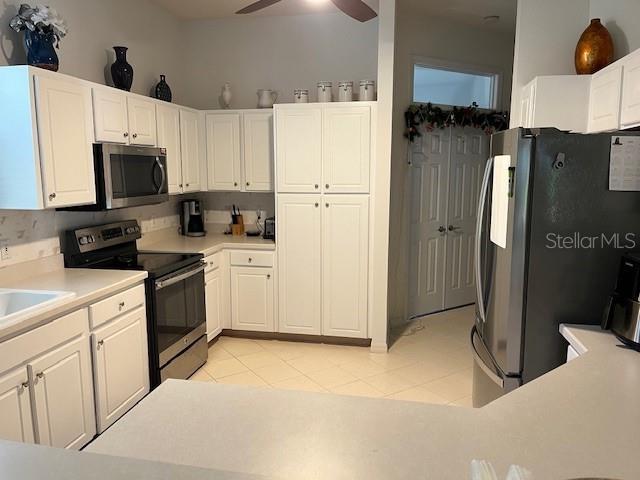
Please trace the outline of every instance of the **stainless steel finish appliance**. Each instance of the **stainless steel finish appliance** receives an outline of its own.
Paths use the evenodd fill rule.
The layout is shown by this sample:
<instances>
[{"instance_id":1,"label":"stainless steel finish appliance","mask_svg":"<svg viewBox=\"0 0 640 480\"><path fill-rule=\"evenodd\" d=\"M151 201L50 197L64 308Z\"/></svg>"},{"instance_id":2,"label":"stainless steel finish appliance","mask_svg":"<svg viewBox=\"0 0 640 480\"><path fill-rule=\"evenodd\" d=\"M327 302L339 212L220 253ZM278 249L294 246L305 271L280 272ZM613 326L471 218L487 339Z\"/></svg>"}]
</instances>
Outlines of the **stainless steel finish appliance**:
<instances>
[{"instance_id":1,"label":"stainless steel finish appliance","mask_svg":"<svg viewBox=\"0 0 640 480\"><path fill-rule=\"evenodd\" d=\"M111 224L65 231L64 257L66 267L72 267L129 270L145 270L149 274L145 283L150 379L152 388L168 378L187 378L205 363L207 358L205 294L204 289L204 263L200 254L150 253L137 251L136 240L141 237L139 225L134 220Z\"/></svg>"},{"instance_id":2,"label":"stainless steel finish appliance","mask_svg":"<svg viewBox=\"0 0 640 480\"><path fill-rule=\"evenodd\" d=\"M204 223L199 200L187 200L182 202L181 230L183 235L187 236L196 237L205 236Z\"/></svg>"},{"instance_id":3,"label":"stainless steel finish appliance","mask_svg":"<svg viewBox=\"0 0 640 480\"><path fill-rule=\"evenodd\" d=\"M105 210L160 203L169 200L168 189L166 152L165 148L147 147L139 147L106 143L94 145L94 161L96 181L96 205L77 208L79 210Z\"/></svg>"},{"instance_id":4,"label":"stainless steel finish appliance","mask_svg":"<svg viewBox=\"0 0 640 480\"><path fill-rule=\"evenodd\" d=\"M491 157L486 164L479 203L475 252L477 297L475 325L471 333L471 344L474 355L473 404L481 406L562 364L566 356L566 344L558 332L559 323L599 324L610 293L614 286L620 258L627 248L633 248L640 239L640 192L609 191L608 186L609 163L612 134L581 135L564 133L554 129L513 129L493 135L491 142ZM506 223L504 248L491 241L490 235L494 201L504 207L502 218ZM503 154L510 157L508 175L504 176L503 196L497 200L492 198L494 158L503 166Z\"/></svg>"},{"instance_id":5,"label":"stainless steel finish appliance","mask_svg":"<svg viewBox=\"0 0 640 480\"><path fill-rule=\"evenodd\" d=\"M622 257L615 291L609 298L603 319L602 327L610 330L625 344L636 350L640 350L640 253L631 253Z\"/></svg>"}]
</instances>

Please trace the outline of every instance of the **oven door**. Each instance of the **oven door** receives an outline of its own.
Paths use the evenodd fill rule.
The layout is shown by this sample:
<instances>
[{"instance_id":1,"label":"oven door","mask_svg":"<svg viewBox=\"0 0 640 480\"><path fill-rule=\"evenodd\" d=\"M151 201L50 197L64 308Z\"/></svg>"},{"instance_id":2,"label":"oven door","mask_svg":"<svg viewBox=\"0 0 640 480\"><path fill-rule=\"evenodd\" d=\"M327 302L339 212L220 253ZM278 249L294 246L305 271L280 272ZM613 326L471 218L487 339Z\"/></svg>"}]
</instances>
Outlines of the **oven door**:
<instances>
[{"instance_id":1,"label":"oven door","mask_svg":"<svg viewBox=\"0 0 640 480\"><path fill-rule=\"evenodd\" d=\"M101 144L101 150L100 166L103 173L103 189L98 189L104 191L104 205L107 209L111 209L159 203L168 200L168 191L166 154L164 149L152 147L138 147L110 144Z\"/></svg>"},{"instance_id":2,"label":"oven door","mask_svg":"<svg viewBox=\"0 0 640 480\"><path fill-rule=\"evenodd\" d=\"M155 325L157 348L160 369L175 357L195 342L206 333L206 320L204 282L204 263L200 262L194 266L193 265L155 280Z\"/></svg>"}]
</instances>

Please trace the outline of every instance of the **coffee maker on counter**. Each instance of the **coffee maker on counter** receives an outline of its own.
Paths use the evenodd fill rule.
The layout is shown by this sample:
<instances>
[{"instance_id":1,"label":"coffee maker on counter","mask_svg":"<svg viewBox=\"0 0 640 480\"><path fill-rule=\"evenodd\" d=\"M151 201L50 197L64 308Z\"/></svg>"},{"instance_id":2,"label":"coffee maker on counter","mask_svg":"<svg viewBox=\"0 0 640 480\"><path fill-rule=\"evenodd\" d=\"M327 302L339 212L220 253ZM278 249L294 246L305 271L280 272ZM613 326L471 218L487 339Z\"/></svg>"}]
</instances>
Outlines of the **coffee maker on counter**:
<instances>
[{"instance_id":1,"label":"coffee maker on counter","mask_svg":"<svg viewBox=\"0 0 640 480\"><path fill-rule=\"evenodd\" d=\"M193 237L198 237L205 236L206 232L204 229L204 223L199 200L187 200L182 202L182 216L181 221L182 231L182 235Z\"/></svg>"}]
</instances>

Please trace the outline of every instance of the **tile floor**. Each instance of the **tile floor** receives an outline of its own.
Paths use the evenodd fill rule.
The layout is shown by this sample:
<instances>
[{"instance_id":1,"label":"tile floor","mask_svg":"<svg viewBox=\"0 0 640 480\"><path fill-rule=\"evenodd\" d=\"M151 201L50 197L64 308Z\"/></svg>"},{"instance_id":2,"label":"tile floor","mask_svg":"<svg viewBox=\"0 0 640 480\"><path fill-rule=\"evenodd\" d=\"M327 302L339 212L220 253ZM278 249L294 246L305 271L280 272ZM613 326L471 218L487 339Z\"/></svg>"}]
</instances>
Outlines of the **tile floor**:
<instances>
[{"instance_id":1,"label":"tile floor","mask_svg":"<svg viewBox=\"0 0 640 480\"><path fill-rule=\"evenodd\" d=\"M190 380L258 386L263 387L377 397L441 404L448 404L471 407L471 377L472 357L468 347L468 335L473 322L473 306L427 316L410 324L401 331L394 332L396 339L387 354L372 354L368 348L267 340L255 340L221 337L210 347L208 361Z\"/></svg>"}]
</instances>

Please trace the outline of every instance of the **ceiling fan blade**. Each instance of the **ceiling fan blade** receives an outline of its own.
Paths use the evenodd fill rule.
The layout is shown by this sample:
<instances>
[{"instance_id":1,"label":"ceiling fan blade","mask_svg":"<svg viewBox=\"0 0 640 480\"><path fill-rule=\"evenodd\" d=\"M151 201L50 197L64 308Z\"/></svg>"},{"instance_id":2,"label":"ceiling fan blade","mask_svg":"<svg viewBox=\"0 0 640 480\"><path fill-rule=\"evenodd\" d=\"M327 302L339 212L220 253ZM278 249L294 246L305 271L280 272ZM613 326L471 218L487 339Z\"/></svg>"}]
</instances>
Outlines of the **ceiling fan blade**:
<instances>
[{"instance_id":1,"label":"ceiling fan blade","mask_svg":"<svg viewBox=\"0 0 640 480\"><path fill-rule=\"evenodd\" d=\"M274 4L279 2L281 0L259 0L253 3L242 9L236 12L236 14L247 14L252 13L270 6Z\"/></svg>"},{"instance_id":2,"label":"ceiling fan blade","mask_svg":"<svg viewBox=\"0 0 640 480\"><path fill-rule=\"evenodd\" d=\"M361 22L365 22L377 17L377 13L374 10L361 0L331 0L337 8L349 16Z\"/></svg>"}]
</instances>

